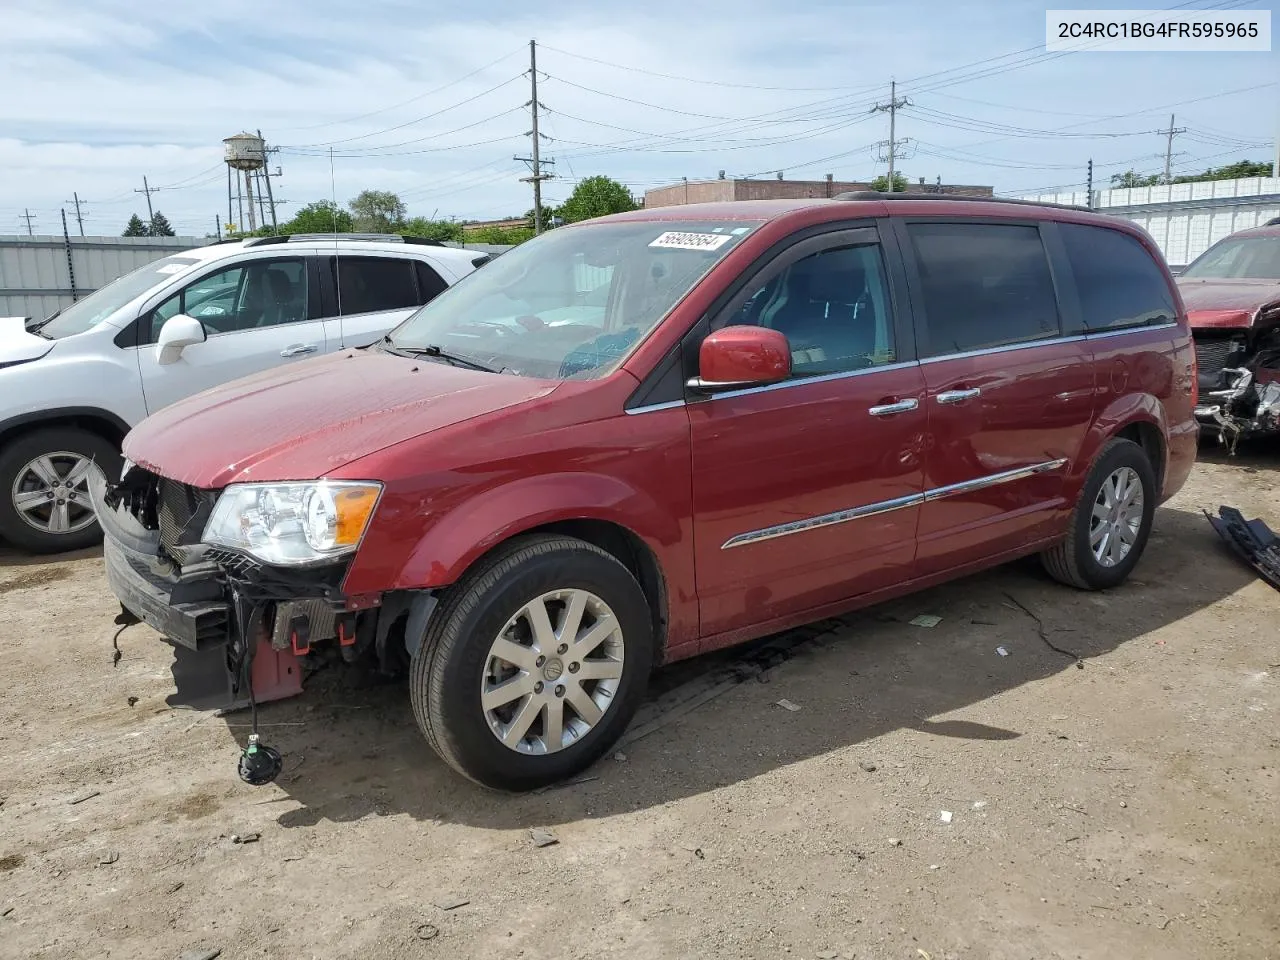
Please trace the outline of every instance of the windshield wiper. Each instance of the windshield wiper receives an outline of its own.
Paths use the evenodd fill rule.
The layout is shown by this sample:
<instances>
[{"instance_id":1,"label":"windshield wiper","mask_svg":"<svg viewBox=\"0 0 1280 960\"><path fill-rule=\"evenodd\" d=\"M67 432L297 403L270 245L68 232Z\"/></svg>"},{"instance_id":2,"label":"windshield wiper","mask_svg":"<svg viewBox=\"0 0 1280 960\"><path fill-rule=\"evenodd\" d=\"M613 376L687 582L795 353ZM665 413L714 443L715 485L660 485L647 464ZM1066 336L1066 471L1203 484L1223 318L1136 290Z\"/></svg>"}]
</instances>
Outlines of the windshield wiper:
<instances>
[{"instance_id":1,"label":"windshield wiper","mask_svg":"<svg viewBox=\"0 0 1280 960\"><path fill-rule=\"evenodd\" d=\"M41 329L57 317L63 312L63 308L59 308L42 320L26 326L26 331L37 335Z\"/></svg>"},{"instance_id":2,"label":"windshield wiper","mask_svg":"<svg viewBox=\"0 0 1280 960\"><path fill-rule=\"evenodd\" d=\"M501 371L468 357L443 350L439 345L428 345L424 347L408 347L394 343L388 335L384 340L385 344L394 352L399 352L415 356L424 356L438 358L454 366L460 366L484 372L497 373Z\"/></svg>"}]
</instances>

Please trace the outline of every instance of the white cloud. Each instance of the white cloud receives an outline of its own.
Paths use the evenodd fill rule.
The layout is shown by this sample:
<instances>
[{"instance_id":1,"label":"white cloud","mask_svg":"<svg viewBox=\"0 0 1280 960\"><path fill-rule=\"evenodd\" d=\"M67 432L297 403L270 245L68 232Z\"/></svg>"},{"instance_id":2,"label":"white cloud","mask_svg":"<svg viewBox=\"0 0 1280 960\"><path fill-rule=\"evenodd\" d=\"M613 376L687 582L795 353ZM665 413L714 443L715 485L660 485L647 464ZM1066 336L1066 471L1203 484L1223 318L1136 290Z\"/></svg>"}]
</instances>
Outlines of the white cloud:
<instances>
[{"instance_id":1,"label":"white cloud","mask_svg":"<svg viewBox=\"0 0 1280 960\"><path fill-rule=\"evenodd\" d=\"M885 118L865 112L893 75L908 80L1042 43L1043 7L1027 0L981 9L925 0L887 4L794 4L760 1L630 4L576 0L532 13L526 4L311 0L220 0L194 4L139 0L7 0L0 48L0 178L0 233L18 228L17 213L30 206L50 228L73 190L86 199L93 228L114 234L132 211L145 210L141 177L165 187L153 200L179 228L203 234L226 209L225 180L218 168L223 136L259 127L274 145L322 145L275 157L285 174L275 183L280 197L299 205L331 194L327 144L334 143L334 191L341 202L367 186L399 190L416 213L482 217L522 211L531 204L515 155L528 153L525 79L424 121L411 122L476 95L526 69L528 36L539 39L548 153L562 176L604 172L642 187L647 182L791 168L797 176L867 177L882 171L868 145L887 136ZM914 98L923 108L1037 129L1062 127L1075 121L1036 110L1112 115L1273 80L1270 56L1090 54L1061 59ZM1089 156L1098 164L1154 154L1162 145L1158 136L1078 140L999 136L947 126L937 116L907 110L897 133L917 141L917 153L900 166L908 173L1015 188L1077 181ZM1274 88L1187 107L1178 125L1206 123L1239 137L1267 139L1249 120L1274 100ZM750 89L663 79L612 64L728 84L855 89L851 92ZM760 117L812 103L803 123L723 122L710 117ZM1097 127L1115 131L1153 130L1168 118L1154 114ZM933 155L938 145L1005 160L1005 166ZM950 92L1024 109L1016 111L945 99ZM1211 145L1187 141L1185 162L1216 152ZM482 73L422 97L507 53L512 56ZM600 96L585 87L667 107L663 110ZM546 193L561 200L572 184L552 181ZM852 154L823 164L799 165L842 152ZM629 141L631 150L589 148ZM628 131L680 135L666 141Z\"/></svg>"}]
</instances>

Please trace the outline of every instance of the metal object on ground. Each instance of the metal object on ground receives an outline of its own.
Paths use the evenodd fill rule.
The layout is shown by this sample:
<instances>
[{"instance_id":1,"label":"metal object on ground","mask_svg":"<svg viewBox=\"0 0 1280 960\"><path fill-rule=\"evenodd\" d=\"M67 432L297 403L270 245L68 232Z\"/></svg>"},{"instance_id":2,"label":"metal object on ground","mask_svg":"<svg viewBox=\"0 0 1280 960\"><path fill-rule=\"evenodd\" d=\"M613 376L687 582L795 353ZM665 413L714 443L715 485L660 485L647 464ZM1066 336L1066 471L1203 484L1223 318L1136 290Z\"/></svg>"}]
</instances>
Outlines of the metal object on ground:
<instances>
[{"instance_id":1,"label":"metal object on ground","mask_svg":"<svg viewBox=\"0 0 1280 960\"><path fill-rule=\"evenodd\" d=\"M1261 577L1275 588L1280 590L1280 538L1260 519L1246 521L1240 511L1232 507L1220 506L1218 517L1214 517L1206 511L1205 515L1214 528L1233 550L1258 572Z\"/></svg>"}]
</instances>

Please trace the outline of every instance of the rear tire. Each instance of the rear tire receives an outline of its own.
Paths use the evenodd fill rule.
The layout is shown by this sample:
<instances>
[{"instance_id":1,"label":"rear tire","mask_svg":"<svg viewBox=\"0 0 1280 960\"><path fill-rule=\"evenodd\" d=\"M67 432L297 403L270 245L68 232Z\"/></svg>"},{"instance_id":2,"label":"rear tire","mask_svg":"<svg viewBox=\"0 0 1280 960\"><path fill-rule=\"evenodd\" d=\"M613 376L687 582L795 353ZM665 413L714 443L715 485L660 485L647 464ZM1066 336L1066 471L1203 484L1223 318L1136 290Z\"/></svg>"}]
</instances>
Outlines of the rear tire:
<instances>
[{"instance_id":1,"label":"rear tire","mask_svg":"<svg viewBox=\"0 0 1280 960\"><path fill-rule=\"evenodd\" d=\"M561 536L520 537L479 564L445 594L411 663L410 696L418 723L433 749L455 770L485 787L518 792L548 785L580 772L601 757L620 737L643 697L654 657L652 620L645 595L630 571L612 555L583 541Z\"/></svg>"},{"instance_id":2,"label":"rear tire","mask_svg":"<svg viewBox=\"0 0 1280 960\"><path fill-rule=\"evenodd\" d=\"M96 434L72 427L50 427L35 430L19 437L0 450L0 537L12 545L34 553L47 554L83 549L100 542L102 534L88 498L86 471L88 464L96 464L111 479L118 478L122 462L117 446Z\"/></svg>"},{"instance_id":3,"label":"rear tire","mask_svg":"<svg viewBox=\"0 0 1280 960\"><path fill-rule=\"evenodd\" d=\"M1140 559L1149 537L1158 493L1153 468L1144 450L1131 440L1116 438L1108 442L1097 459L1086 480L1071 515L1066 539L1040 555L1048 574L1062 583L1084 590L1100 590L1114 587L1126 580Z\"/></svg>"}]
</instances>

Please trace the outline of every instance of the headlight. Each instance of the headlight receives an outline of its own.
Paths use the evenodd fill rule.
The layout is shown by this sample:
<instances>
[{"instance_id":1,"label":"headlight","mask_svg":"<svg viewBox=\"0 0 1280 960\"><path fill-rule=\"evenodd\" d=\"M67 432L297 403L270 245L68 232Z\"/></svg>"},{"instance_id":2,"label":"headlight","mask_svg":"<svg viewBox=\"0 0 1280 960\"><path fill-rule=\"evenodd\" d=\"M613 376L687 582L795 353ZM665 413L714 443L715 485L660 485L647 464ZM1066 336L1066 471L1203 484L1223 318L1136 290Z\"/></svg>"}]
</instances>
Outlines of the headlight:
<instances>
[{"instance_id":1,"label":"headlight","mask_svg":"<svg viewBox=\"0 0 1280 960\"><path fill-rule=\"evenodd\" d=\"M263 484L235 484L226 488L219 497L202 538L203 542L246 552L265 563L280 565L303 565L324 562L352 552L360 542L381 493L381 484L370 482L318 481Z\"/></svg>"}]
</instances>

